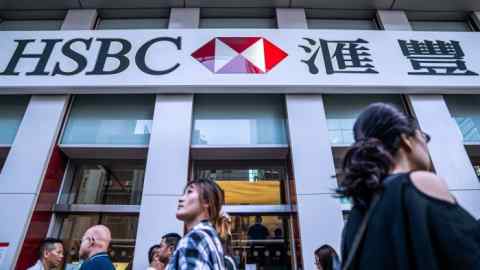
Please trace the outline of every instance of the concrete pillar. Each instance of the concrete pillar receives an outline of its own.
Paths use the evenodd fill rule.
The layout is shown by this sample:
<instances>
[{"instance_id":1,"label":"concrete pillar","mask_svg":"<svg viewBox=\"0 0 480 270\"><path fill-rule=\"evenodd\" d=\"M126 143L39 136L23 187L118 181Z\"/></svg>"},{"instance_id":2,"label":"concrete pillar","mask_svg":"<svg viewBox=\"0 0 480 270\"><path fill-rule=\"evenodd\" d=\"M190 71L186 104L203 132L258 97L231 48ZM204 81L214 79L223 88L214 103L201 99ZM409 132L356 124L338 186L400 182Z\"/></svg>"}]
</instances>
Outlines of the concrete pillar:
<instances>
[{"instance_id":1,"label":"concrete pillar","mask_svg":"<svg viewBox=\"0 0 480 270\"><path fill-rule=\"evenodd\" d=\"M0 205L4 206L0 212L0 220L4 221L0 229L0 242L8 242L9 246L2 263L0 269L13 269L18 258L42 184L45 172L58 136L65 114L69 99L67 95L32 95L14 141L5 162L0 178L2 185L0 192ZM62 26L62 30L81 29L92 29L96 16L96 10L69 10Z\"/></svg>"},{"instance_id":2,"label":"concrete pillar","mask_svg":"<svg viewBox=\"0 0 480 270\"><path fill-rule=\"evenodd\" d=\"M314 250L324 244L329 244L340 254L340 245L343 222L341 205L338 199L333 198L333 190L336 186L336 181L332 177L335 173L332 151L329 139L325 112L322 95L287 94L286 99L286 104L291 152L294 176L297 194L297 207L300 230L303 264L303 269L315 269ZM308 28L304 9L277 9L277 20L279 28Z\"/></svg>"},{"instance_id":3,"label":"concrete pillar","mask_svg":"<svg viewBox=\"0 0 480 270\"><path fill-rule=\"evenodd\" d=\"M151 245L159 243L162 235L170 232L183 233L183 224L176 219L175 215L178 199L182 192L187 180L188 174L189 154L191 138L191 128L193 104L193 94L183 95L157 95L154 112L153 124L148 153L137 235L134 260L134 269L146 269L148 265L147 254ZM171 12L169 28L198 28L199 22L199 8L178 9L174 8Z\"/></svg>"},{"instance_id":4,"label":"concrete pillar","mask_svg":"<svg viewBox=\"0 0 480 270\"><path fill-rule=\"evenodd\" d=\"M67 105L68 97L63 95L32 96L25 113L4 165L0 178L2 185L0 192L0 204L3 208L0 212L0 218L3 222L0 231L0 242L8 242L9 246L0 269L11 269L15 267L30 220L39 194L45 171L58 135Z\"/></svg>"}]
</instances>

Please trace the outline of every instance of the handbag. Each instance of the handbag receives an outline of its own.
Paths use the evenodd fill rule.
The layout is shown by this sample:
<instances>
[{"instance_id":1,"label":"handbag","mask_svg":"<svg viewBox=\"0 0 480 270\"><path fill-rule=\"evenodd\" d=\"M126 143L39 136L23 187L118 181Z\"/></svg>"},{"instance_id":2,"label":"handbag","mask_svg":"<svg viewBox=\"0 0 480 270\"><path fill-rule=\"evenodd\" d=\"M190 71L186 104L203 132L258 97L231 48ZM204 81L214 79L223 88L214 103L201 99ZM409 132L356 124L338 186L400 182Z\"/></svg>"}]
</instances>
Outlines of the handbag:
<instances>
[{"instance_id":1,"label":"handbag","mask_svg":"<svg viewBox=\"0 0 480 270\"><path fill-rule=\"evenodd\" d=\"M376 193L373 197L369 208L354 238L351 249L350 250L343 266L342 270L348 270L353 262L354 259L360 245L364 237L367 228L368 222L375 207L378 203L381 197L381 193Z\"/></svg>"}]
</instances>

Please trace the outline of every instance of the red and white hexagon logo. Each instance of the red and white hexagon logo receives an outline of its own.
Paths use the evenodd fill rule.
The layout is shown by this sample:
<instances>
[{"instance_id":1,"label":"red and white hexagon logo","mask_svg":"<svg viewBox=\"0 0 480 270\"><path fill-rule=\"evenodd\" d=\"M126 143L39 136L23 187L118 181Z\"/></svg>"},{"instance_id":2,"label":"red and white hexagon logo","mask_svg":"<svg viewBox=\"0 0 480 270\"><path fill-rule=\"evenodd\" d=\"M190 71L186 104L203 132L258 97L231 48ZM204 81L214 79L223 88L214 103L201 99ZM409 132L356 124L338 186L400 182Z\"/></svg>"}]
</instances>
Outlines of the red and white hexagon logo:
<instances>
[{"instance_id":1,"label":"red and white hexagon logo","mask_svg":"<svg viewBox=\"0 0 480 270\"><path fill-rule=\"evenodd\" d=\"M242 74L249 73L262 74L268 72L289 55L281 49L263 37L215 37L190 55L215 74L227 74L238 73Z\"/></svg>"}]
</instances>

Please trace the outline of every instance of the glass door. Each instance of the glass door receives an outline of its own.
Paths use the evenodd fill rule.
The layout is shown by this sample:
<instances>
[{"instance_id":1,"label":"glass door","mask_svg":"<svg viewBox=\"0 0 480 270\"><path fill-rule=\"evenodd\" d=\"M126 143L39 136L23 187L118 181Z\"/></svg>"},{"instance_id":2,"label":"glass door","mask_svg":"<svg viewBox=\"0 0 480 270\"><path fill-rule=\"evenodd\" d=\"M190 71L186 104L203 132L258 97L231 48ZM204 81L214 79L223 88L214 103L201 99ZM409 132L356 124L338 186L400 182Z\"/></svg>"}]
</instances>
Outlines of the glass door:
<instances>
[{"instance_id":1,"label":"glass door","mask_svg":"<svg viewBox=\"0 0 480 270\"><path fill-rule=\"evenodd\" d=\"M290 270L297 269L297 259L300 245L295 244L299 239L298 227L294 207L295 203L293 182L288 176L285 161L263 161L242 160L238 161L194 161L194 177L211 179L217 182L225 192L225 205L224 209L232 218L232 246L227 252L235 259L240 269L251 270L255 269Z\"/></svg>"}]
</instances>

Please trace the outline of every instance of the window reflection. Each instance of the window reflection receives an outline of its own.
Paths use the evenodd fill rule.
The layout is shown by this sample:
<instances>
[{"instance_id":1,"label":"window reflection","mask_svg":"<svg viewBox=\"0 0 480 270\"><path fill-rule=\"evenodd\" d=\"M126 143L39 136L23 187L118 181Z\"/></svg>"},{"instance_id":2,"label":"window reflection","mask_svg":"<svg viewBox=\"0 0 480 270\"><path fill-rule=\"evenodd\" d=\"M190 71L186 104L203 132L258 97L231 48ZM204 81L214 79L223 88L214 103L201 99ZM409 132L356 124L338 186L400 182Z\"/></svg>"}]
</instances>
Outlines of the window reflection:
<instances>
[{"instance_id":1,"label":"window reflection","mask_svg":"<svg viewBox=\"0 0 480 270\"><path fill-rule=\"evenodd\" d=\"M239 269L267 269L283 269L281 270L293 269L291 236L290 227L291 222L289 216L232 216L232 255L239 265Z\"/></svg>"},{"instance_id":2,"label":"window reflection","mask_svg":"<svg viewBox=\"0 0 480 270\"><path fill-rule=\"evenodd\" d=\"M0 98L0 144L4 144L9 145L13 143L15 137L20 124L27 107L29 100L29 96L7 95L2 95Z\"/></svg>"},{"instance_id":3,"label":"window reflection","mask_svg":"<svg viewBox=\"0 0 480 270\"><path fill-rule=\"evenodd\" d=\"M81 239L85 231L93 225L102 224L106 226L111 230L112 236L112 241L109 249L109 253L117 269L125 269L133 260L133 258L138 221L138 216L112 215L106 215L94 214L92 215L70 215L63 217L59 237L64 241L66 269L76 269L75 267L79 265L78 253Z\"/></svg>"},{"instance_id":4,"label":"window reflection","mask_svg":"<svg viewBox=\"0 0 480 270\"><path fill-rule=\"evenodd\" d=\"M328 131L329 131L329 140L332 145L349 145L354 142L353 127L357 117L367 106L373 103L378 102L390 103L404 112L404 107L402 99L400 95L370 95L324 95L324 100Z\"/></svg>"},{"instance_id":5,"label":"window reflection","mask_svg":"<svg viewBox=\"0 0 480 270\"><path fill-rule=\"evenodd\" d=\"M476 143L480 142L480 110L478 106L480 103L480 95L445 95L445 100L451 115L454 119L457 124L459 129L462 134L464 142L467 143Z\"/></svg>"},{"instance_id":6,"label":"window reflection","mask_svg":"<svg viewBox=\"0 0 480 270\"><path fill-rule=\"evenodd\" d=\"M270 144L287 144L286 127L286 117L284 109L283 95L195 95L194 116L194 120L192 132L192 144L197 145L247 145Z\"/></svg>"},{"instance_id":7,"label":"window reflection","mask_svg":"<svg viewBox=\"0 0 480 270\"><path fill-rule=\"evenodd\" d=\"M147 145L149 141L151 131L155 98L154 95L79 95L74 98L67 124L62 139L62 144L102 144Z\"/></svg>"},{"instance_id":8,"label":"window reflection","mask_svg":"<svg viewBox=\"0 0 480 270\"><path fill-rule=\"evenodd\" d=\"M131 205L140 204L145 170L145 165L144 161L124 161L120 162L96 161L86 161L85 163L79 162L75 167L73 182L71 191L63 196L68 196L68 202L72 204L112 204Z\"/></svg>"}]
</instances>

